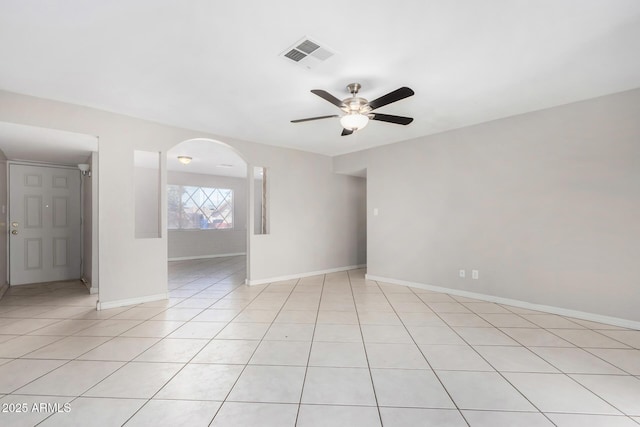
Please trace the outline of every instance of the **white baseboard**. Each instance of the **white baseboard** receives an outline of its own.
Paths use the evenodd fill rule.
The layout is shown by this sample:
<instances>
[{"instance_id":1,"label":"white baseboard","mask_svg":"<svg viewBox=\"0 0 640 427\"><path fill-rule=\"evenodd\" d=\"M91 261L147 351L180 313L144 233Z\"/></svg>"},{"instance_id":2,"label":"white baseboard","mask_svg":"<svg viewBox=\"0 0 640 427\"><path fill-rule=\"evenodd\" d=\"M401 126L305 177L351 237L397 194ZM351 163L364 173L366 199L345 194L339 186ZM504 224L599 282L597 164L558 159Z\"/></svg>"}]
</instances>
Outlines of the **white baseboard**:
<instances>
[{"instance_id":1,"label":"white baseboard","mask_svg":"<svg viewBox=\"0 0 640 427\"><path fill-rule=\"evenodd\" d=\"M559 307L537 304L524 301L460 290L413 282L402 280L366 274L365 277L368 280L400 285L439 292L507 305L564 316L601 323L633 329L640 330L640 322L626 319L585 312Z\"/></svg>"},{"instance_id":2,"label":"white baseboard","mask_svg":"<svg viewBox=\"0 0 640 427\"><path fill-rule=\"evenodd\" d=\"M198 256L180 257L176 257L168 258L168 261L177 261L188 260L207 259L225 257L238 256L242 255L246 255L246 251L241 253L230 253L224 254L208 255Z\"/></svg>"},{"instance_id":3,"label":"white baseboard","mask_svg":"<svg viewBox=\"0 0 640 427\"><path fill-rule=\"evenodd\" d=\"M97 301L97 310L103 310L113 308L150 302L166 299L168 299L168 293L162 293L160 294L152 295L141 297L132 298L106 302Z\"/></svg>"},{"instance_id":4,"label":"white baseboard","mask_svg":"<svg viewBox=\"0 0 640 427\"><path fill-rule=\"evenodd\" d=\"M1 299L9 288L9 285L7 283L3 283L5 284L0 285L0 299Z\"/></svg>"},{"instance_id":5,"label":"white baseboard","mask_svg":"<svg viewBox=\"0 0 640 427\"><path fill-rule=\"evenodd\" d=\"M85 286L88 290L91 295L96 294L98 293L98 289L97 287L93 287L91 283L85 278L84 277L80 279Z\"/></svg>"},{"instance_id":6,"label":"white baseboard","mask_svg":"<svg viewBox=\"0 0 640 427\"><path fill-rule=\"evenodd\" d=\"M357 269L366 267L366 264L362 265L355 265L335 268L318 271L288 275L268 278L266 279L247 280L244 282L248 285L258 285L301 278L319 275L327 274L349 270Z\"/></svg>"}]
</instances>

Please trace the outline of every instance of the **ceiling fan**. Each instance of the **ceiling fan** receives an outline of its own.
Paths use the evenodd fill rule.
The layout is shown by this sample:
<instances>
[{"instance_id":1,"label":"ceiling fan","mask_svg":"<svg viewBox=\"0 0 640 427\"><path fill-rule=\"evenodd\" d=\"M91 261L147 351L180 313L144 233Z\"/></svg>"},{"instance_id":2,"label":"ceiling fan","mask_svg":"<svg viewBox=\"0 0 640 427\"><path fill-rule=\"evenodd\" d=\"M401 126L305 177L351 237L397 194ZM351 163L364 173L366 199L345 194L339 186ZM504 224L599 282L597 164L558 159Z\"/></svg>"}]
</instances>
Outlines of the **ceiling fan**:
<instances>
[{"instance_id":1,"label":"ceiling fan","mask_svg":"<svg viewBox=\"0 0 640 427\"><path fill-rule=\"evenodd\" d=\"M362 86L358 83L351 83L346 87L352 96L343 100L337 98L326 91L317 89L311 90L311 92L331 103L345 112L344 116L334 115L328 115L302 119L292 120L291 123L297 123L322 119L340 117L340 122L343 127L342 136L349 135L363 128L368 124L369 120L374 120L397 124L406 125L410 124L414 118L376 113L372 111L381 107L414 95L414 91L407 87L402 87L378 98L372 101L368 101L365 99L357 96L358 92Z\"/></svg>"}]
</instances>

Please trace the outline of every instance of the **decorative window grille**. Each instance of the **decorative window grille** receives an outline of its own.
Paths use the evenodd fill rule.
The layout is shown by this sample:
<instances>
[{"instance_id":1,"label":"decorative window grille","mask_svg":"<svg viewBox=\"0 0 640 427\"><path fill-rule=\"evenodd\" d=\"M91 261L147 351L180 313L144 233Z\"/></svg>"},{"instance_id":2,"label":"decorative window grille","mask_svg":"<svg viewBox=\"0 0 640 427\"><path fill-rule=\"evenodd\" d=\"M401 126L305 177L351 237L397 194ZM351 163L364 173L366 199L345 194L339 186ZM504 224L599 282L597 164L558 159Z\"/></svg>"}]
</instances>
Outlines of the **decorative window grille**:
<instances>
[{"instance_id":1,"label":"decorative window grille","mask_svg":"<svg viewBox=\"0 0 640 427\"><path fill-rule=\"evenodd\" d=\"M233 190L229 189L176 185L168 185L168 228L185 230L200 229L233 229Z\"/></svg>"}]
</instances>

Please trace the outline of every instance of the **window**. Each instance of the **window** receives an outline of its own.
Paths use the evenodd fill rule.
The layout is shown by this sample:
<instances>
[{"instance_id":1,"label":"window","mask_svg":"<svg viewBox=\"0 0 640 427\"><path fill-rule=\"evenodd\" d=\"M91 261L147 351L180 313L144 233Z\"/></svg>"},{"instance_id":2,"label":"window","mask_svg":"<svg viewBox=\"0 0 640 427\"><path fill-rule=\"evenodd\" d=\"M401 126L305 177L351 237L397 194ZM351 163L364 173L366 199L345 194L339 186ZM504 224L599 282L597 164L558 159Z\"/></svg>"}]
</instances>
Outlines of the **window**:
<instances>
[{"instance_id":1,"label":"window","mask_svg":"<svg viewBox=\"0 0 640 427\"><path fill-rule=\"evenodd\" d=\"M168 229L233 229L233 190L229 189L176 185L168 185Z\"/></svg>"}]
</instances>

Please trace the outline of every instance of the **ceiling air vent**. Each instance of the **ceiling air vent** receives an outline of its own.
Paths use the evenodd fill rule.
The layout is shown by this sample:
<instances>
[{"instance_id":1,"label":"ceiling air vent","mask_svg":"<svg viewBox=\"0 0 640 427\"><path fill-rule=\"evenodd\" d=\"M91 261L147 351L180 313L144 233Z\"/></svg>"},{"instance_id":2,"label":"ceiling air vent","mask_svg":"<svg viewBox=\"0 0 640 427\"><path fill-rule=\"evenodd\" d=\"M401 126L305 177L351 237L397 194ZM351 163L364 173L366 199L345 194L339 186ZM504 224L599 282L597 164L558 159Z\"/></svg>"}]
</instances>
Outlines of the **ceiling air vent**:
<instances>
[{"instance_id":1,"label":"ceiling air vent","mask_svg":"<svg viewBox=\"0 0 640 427\"><path fill-rule=\"evenodd\" d=\"M307 69L311 69L333 56L334 52L307 37L304 37L279 55L294 62Z\"/></svg>"},{"instance_id":2,"label":"ceiling air vent","mask_svg":"<svg viewBox=\"0 0 640 427\"><path fill-rule=\"evenodd\" d=\"M299 51L295 49L291 50L285 54L285 58L286 57L296 62L300 62L299 61L307 56L306 54Z\"/></svg>"},{"instance_id":3,"label":"ceiling air vent","mask_svg":"<svg viewBox=\"0 0 640 427\"><path fill-rule=\"evenodd\" d=\"M308 40L305 40L297 46L296 45L296 49L297 49L308 54L309 54L318 49L320 46L311 41L307 39Z\"/></svg>"}]
</instances>

